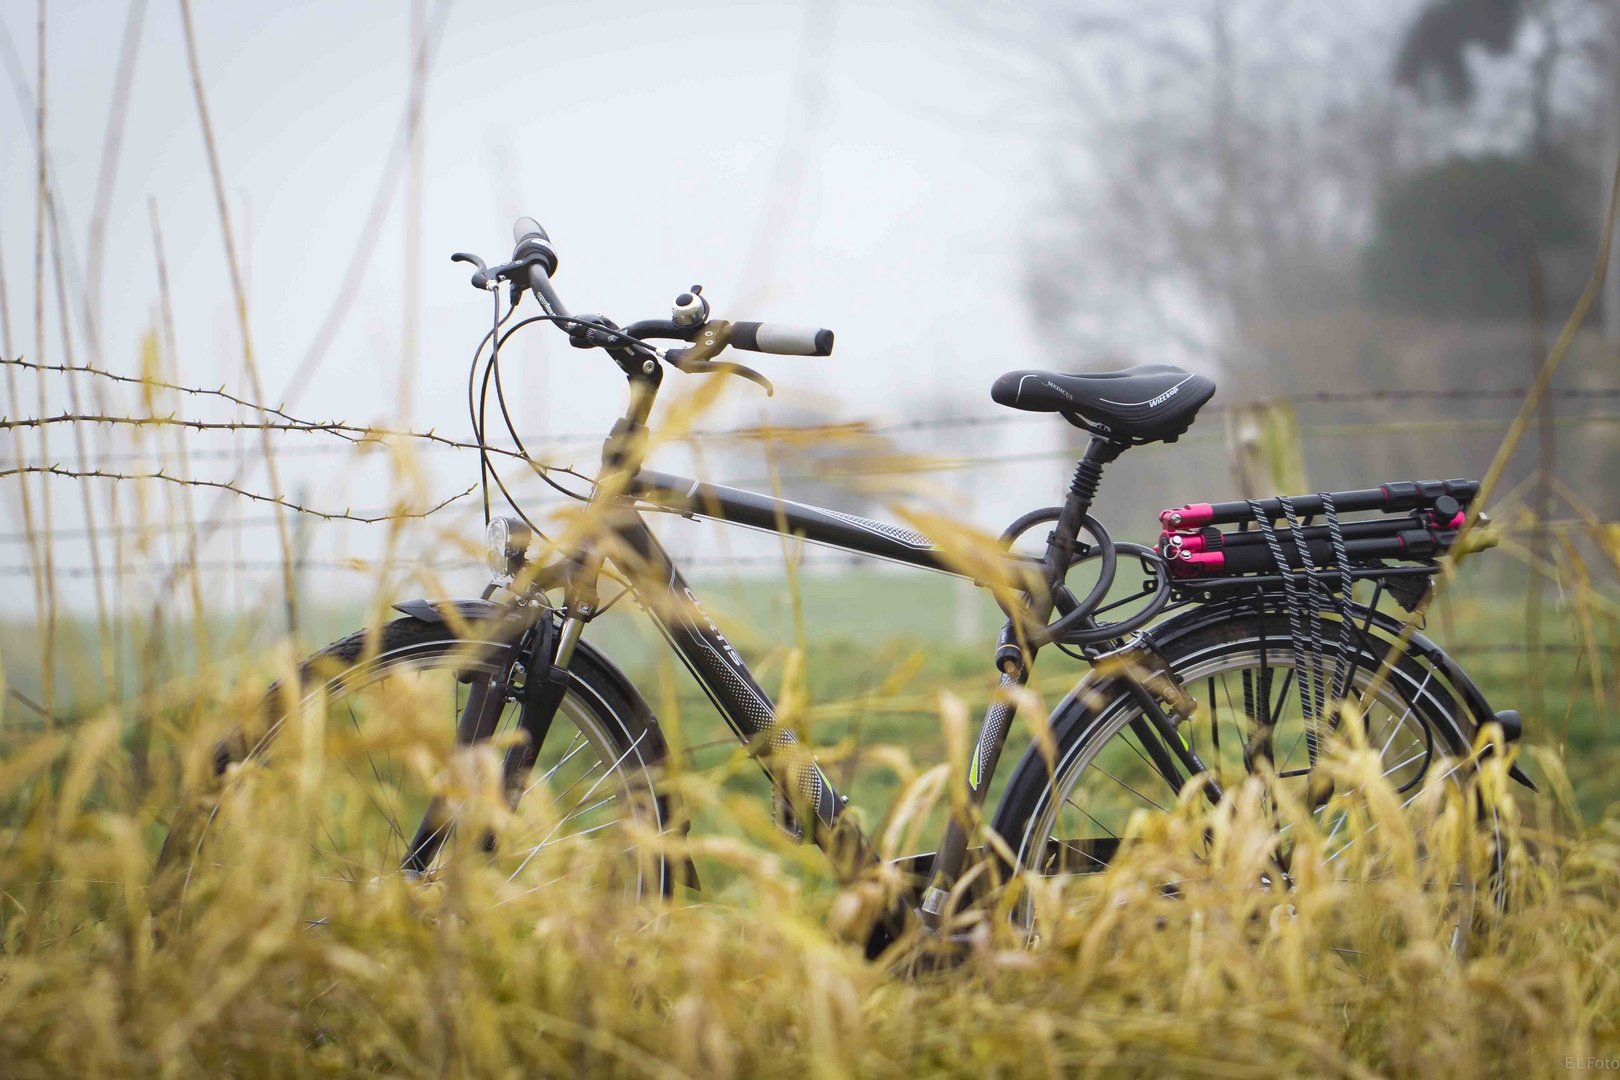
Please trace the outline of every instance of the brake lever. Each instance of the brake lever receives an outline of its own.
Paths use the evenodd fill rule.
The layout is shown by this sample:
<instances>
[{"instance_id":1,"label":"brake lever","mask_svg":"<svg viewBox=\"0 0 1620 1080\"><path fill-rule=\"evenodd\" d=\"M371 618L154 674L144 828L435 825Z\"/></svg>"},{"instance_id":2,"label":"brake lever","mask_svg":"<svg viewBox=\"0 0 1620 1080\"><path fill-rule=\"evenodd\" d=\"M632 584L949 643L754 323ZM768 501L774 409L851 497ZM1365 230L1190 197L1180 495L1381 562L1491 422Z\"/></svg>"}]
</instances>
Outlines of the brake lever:
<instances>
[{"instance_id":1,"label":"brake lever","mask_svg":"<svg viewBox=\"0 0 1620 1080\"><path fill-rule=\"evenodd\" d=\"M769 396L774 396L774 387L770 380L761 373L744 365L725 361L714 361L687 356L698 350L689 349L685 350L670 350L665 355L665 360L683 372L695 374L710 373L735 375L753 382L762 387Z\"/></svg>"},{"instance_id":2,"label":"brake lever","mask_svg":"<svg viewBox=\"0 0 1620 1080\"><path fill-rule=\"evenodd\" d=\"M477 267L477 272L471 277L471 282L475 288L482 289L486 288L490 279L487 266L481 258L473 253L459 252L451 256L452 262L462 262L472 264Z\"/></svg>"},{"instance_id":3,"label":"brake lever","mask_svg":"<svg viewBox=\"0 0 1620 1080\"><path fill-rule=\"evenodd\" d=\"M475 265L479 269L471 276L471 282L475 288L483 290L502 280L508 281L520 291L526 290L529 286L528 268L539 260L532 256L509 263L489 268L479 256L470 253L460 252L451 256L452 262L463 262Z\"/></svg>"}]
</instances>

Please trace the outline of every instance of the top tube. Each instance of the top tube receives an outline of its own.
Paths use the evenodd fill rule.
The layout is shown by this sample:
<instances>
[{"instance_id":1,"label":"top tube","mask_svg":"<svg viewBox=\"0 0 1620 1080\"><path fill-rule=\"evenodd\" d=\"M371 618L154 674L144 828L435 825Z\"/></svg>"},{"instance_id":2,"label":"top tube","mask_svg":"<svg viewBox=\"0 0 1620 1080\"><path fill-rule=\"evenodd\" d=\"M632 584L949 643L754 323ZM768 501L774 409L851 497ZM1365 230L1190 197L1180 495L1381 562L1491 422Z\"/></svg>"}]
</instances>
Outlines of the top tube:
<instances>
[{"instance_id":1,"label":"top tube","mask_svg":"<svg viewBox=\"0 0 1620 1080\"><path fill-rule=\"evenodd\" d=\"M968 577L932 539L906 527L735 488L652 471L641 471L629 483L629 493L639 499L705 518L802 538L810 542L962 577ZM1021 562L1025 557L1009 556Z\"/></svg>"}]
</instances>

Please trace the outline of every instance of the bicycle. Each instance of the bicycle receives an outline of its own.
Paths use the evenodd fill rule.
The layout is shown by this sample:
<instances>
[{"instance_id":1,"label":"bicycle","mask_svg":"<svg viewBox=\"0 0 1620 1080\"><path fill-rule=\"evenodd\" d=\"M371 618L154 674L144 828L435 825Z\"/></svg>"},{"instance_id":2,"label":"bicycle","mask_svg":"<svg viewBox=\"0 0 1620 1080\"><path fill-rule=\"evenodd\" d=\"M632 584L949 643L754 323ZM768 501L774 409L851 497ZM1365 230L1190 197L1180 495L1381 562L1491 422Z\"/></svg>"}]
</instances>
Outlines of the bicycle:
<instances>
[{"instance_id":1,"label":"bicycle","mask_svg":"<svg viewBox=\"0 0 1620 1080\"><path fill-rule=\"evenodd\" d=\"M1023 514L1002 534L1005 621L994 650L1000 690L985 714L963 778L968 812L951 814L936 852L905 860L910 889L872 935L874 953L909 921L936 933L993 878L1097 872L1118 856L1132 811L1166 812L1191 784L1218 802L1233 770L1311 783L1326 738L1345 715L1357 715L1388 779L1409 803L1427 781L1465 776L1494 745L1519 738L1517 713L1495 710L1451 656L1380 605L1386 596L1412 611L1464 531L1478 484L1462 480L1393 483L1363 490L1181 507L1163 512L1156 546L1117 542L1089 512L1105 468L1133 446L1179 439L1216 391L1213 380L1165 364L1094 375L1018 370L995 381L991 397L1005 407L1056 414L1090 435L1061 504ZM527 217L516 223L511 261L493 268L465 252L452 257L477 267L471 283L494 294L494 324L473 356L468 404L480 448L492 579L479 598L397 603L402 619L337 641L303 664L297 684L275 688L263 714L219 745L214 769L222 784L238 765L268 760L287 717L313 702L346 707L353 726L390 721L399 705L362 699L380 684L445 680L458 748L507 742L499 780L514 817L478 826L482 849L518 876L547 848L634 822L659 833L682 827L659 776L669 751L657 718L635 685L583 635L601 611L600 582L617 575L772 782L782 824L825 849L846 882L878 862L878 854L845 812L847 800L776 715L774 703L648 527L648 515L674 513L779 533L860 555L962 576L970 572L933 540L905 527L644 469L648 419L666 371L739 375L770 388L762 373L716 356L726 349L821 357L833 352L831 331L717 319L698 286L677 295L670 316L620 325L601 315L570 315L553 286L558 255L544 229ZM606 440L588 503L599 524L542 562L527 556L537 531L497 473L484 433L490 384L520 460L529 460L500 388L499 349L518 330L544 321L564 329L574 347L605 352L626 377L630 403ZM457 832L455 799L433 791L402 805L403 769L370 760L370 772L387 799L369 798L379 816L329 853L335 876L356 883L395 873L435 881ZM1015 765L998 806L981 820L999 844L970 846L1018 706L1011 692L1027 682L1037 653L1050 646L1091 661L1092 669L1049 715L1050 747L1029 749ZM158 868L188 873L220 811L211 798L176 816ZM660 850L633 856L621 883L633 896L672 892L685 872ZM1112 595L1121 564L1136 562L1144 584L1124 599ZM1072 569L1092 564L1097 581L1080 597L1065 584ZM1039 556L1013 550L1020 536L1051 526ZM518 516L490 517L491 480ZM543 787L553 801L524 819L525 795ZM506 326L529 291L542 313ZM1352 589L1365 580L1375 592L1359 603Z\"/></svg>"}]
</instances>

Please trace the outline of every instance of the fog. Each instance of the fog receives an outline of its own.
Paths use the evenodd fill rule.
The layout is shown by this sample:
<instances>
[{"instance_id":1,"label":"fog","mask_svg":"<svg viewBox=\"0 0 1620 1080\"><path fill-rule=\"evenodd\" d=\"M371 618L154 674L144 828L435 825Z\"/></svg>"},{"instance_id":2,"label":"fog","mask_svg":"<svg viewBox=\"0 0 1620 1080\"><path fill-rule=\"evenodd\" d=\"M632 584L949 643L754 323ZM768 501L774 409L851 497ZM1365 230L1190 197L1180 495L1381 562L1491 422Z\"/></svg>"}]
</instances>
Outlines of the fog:
<instances>
[{"instance_id":1,"label":"fog","mask_svg":"<svg viewBox=\"0 0 1620 1080\"><path fill-rule=\"evenodd\" d=\"M466 368L491 311L450 252L504 258L514 217L532 214L548 228L561 257L556 285L571 309L628 320L663 315L675 293L701 282L720 316L826 325L839 335L832 358L747 357L777 384L774 399L737 379L700 427L862 420L923 424L861 449L940 456L950 468L794 486L804 455L777 461L795 491L885 516L898 504L941 507L989 530L1060 494L1077 436L1055 417L1015 417L989 402L988 385L1005 369L1046 365L1071 372L1166 359L1218 375L1221 407L1322 391L1521 387L1532 370L1532 313L1521 252L1502 255L1512 304L1442 294L1412 305L1467 227L1438 217L1429 248L1385 250L1400 184L1450 161L1525 160L1528 170L1567 160L1576 193L1527 226L1544 272L1543 324L1565 317L1595 252L1612 94L1601 73L1614 36L1599 5L1554 3L1501 28L1458 22L1445 3L1301 5L1175 0L1150 13L1121 2L966 6L918 3L583 4L196 3L195 40L264 397L296 416L467 435ZM40 217L36 183L37 9L18 1L0 12L11 101L0 109L0 256L4 256L7 355L137 375L156 362L179 382L253 398L178 4L45 3L45 139L51 215ZM592 470L599 441L623 405L623 380L610 363L539 326L504 353L521 435L554 462ZM317 434L276 435L280 487L298 502L326 510L432 506L478 478L474 453L424 450L405 484L380 456L321 450ZM1387 437L1304 443L1301 483L1364 483L1391 476L1479 474L1506 425L1502 406L1455 406L1473 433L1413 443ZM1282 479L1244 477L1242 433L1213 412L1196 443L1141 451L1105 504L1133 516L1116 533L1149 532L1152 508ZM176 513L162 484L34 477L34 515L48 490L59 570L87 563L81 483L93 483L108 562L119 522ZM201 491L194 512L221 525L199 554L206 564L266 563L232 582L230 595L249 608L275 595L278 548L267 507ZM65 428L17 433L9 450L32 464L148 473L173 448L156 435L99 425L77 440ZM129 388L16 369L8 417L138 408ZM711 440L661 449L654 466L764 484L772 465L758 444ZM192 474L268 492L256 435L211 432L190 437ZM378 554L385 529L304 521L298 542L309 559ZM7 611L33 607L18 485L5 483ZM478 505L467 497L397 554L431 561L450 536L478 537ZM1562 456L1573 478L1600 475L1614 443L1607 429ZM194 417L253 420L253 411L180 398L155 402ZM166 252L175 341L165 340L153 222ZM713 526L672 527L677 553L709 552ZM1304 425L1420 420L1339 408ZM157 567L184 552L128 543L123 561ZM419 125L410 124L416 40L426 77ZM320 578L327 599L363 581L335 569ZM58 602L85 610L83 580L68 577ZM1574 389L1603 381L1589 363L1571 366Z\"/></svg>"}]
</instances>

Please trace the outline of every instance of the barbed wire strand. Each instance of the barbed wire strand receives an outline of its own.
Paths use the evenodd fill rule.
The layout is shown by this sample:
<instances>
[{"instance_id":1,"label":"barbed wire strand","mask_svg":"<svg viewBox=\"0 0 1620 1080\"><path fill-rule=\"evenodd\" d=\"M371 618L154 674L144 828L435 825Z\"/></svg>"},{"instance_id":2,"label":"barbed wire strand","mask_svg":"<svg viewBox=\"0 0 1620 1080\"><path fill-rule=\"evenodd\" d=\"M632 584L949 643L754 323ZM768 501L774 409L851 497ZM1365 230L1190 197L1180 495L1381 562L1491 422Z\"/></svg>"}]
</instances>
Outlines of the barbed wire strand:
<instances>
[{"instance_id":1,"label":"barbed wire strand","mask_svg":"<svg viewBox=\"0 0 1620 1080\"><path fill-rule=\"evenodd\" d=\"M215 398L236 406L277 416L290 423L305 424L313 423L287 413L281 407L264 405L230 393L224 389L224 385L216 389L198 387L172 382L155 377L123 375L88 364L73 365L37 363L24 358L7 356L0 361L8 366L45 373L57 373L67 375L84 374L122 384L170 391L192 396Z\"/></svg>"},{"instance_id":2,"label":"barbed wire strand","mask_svg":"<svg viewBox=\"0 0 1620 1080\"><path fill-rule=\"evenodd\" d=\"M190 395L216 398L237 406L273 414L279 421L204 421L167 417L136 417L63 414L0 420L0 427L23 428L77 421L128 425L182 423L196 430L267 431L317 431L331 434L349 444L368 444L391 439L411 439L445 449L479 449L477 441L441 435L436 430L420 431L358 424L337 420L313 420L290 414L282 407L264 406L223 390L189 386L163 380L123 375L87 365L49 365L18 358L0 358L0 363L34 371L92 375L131 385L143 385ZM1049 418L1024 412L981 416L930 417L891 422L855 421L798 425L765 425L723 429L696 429L682 439L754 441L837 437L882 436L905 432L1025 424L1050 423ZM1209 406L1204 413L1215 414L1240 409L1326 404L1370 404L1403 401L1520 401L1529 388L1482 389L1457 388L1401 391L1383 390L1338 392L1328 391ZM1620 399L1620 387L1560 388L1546 392L1557 399L1582 401ZM548 449L588 444L602 439L601 432L546 435L527 444ZM1466 417L1414 421L1431 427L1486 426L1511 419ZM1312 432L1333 434L1368 429L1372 424L1315 425ZM1620 418L1609 413L1559 417L1562 422L1608 421ZM490 445L489 452L531 461L535 460L517 449ZM337 453L349 448L333 446L304 452Z\"/></svg>"},{"instance_id":3,"label":"barbed wire strand","mask_svg":"<svg viewBox=\"0 0 1620 1080\"><path fill-rule=\"evenodd\" d=\"M102 479L116 481L157 481L192 487L220 490L254 501L272 505L327 521L347 520L365 524L374 524L388 520L425 518L475 491L475 484L423 511L396 511L370 516L358 515L349 510L338 512L317 510L277 495L269 495L247 489L232 481L179 477L160 470L147 473L124 473L101 469L79 470L56 465L25 465L0 471L0 479L18 472L76 479Z\"/></svg>"}]
</instances>

